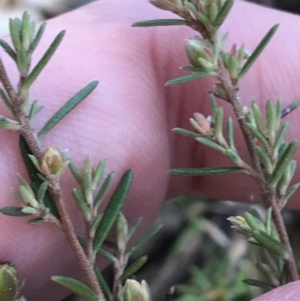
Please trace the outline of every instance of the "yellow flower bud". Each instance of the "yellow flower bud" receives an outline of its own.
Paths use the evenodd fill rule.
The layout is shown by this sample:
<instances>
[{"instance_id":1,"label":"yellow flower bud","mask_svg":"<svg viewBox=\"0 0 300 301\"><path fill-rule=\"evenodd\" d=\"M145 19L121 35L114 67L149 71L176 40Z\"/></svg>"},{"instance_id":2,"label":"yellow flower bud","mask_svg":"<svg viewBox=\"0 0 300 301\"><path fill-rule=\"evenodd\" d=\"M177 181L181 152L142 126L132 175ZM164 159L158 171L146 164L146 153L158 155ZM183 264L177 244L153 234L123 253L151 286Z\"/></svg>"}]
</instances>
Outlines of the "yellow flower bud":
<instances>
[{"instance_id":1,"label":"yellow flower bud","mask_svg":"<svg viewBox=\"0 0 300 301\"><path fill-rule=\"evenodd\" d=\"M57 147L53 146L54 147L48 147L44 152L40 159L40 167L43 173L46 175L52 174L57 175L62 173L62 172L65 168L66 162L63 155L59 149Z\"/></svg>"}]
</instances>

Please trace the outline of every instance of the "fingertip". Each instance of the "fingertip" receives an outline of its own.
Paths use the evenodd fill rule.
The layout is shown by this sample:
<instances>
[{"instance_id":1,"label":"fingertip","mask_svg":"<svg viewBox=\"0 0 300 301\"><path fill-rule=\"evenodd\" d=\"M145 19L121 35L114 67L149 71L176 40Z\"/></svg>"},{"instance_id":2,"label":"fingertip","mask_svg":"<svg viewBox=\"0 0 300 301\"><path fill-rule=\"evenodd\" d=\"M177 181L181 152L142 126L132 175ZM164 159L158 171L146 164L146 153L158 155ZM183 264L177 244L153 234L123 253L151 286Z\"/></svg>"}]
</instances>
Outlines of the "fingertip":
<instances>
[{"instance_id":1,"label":"fingertip","mask_svg":"<svg viewBox=\"0 0 300 301\"><path fill-rule=\"evenodd\" d=\"M300 299L300 281L294 281L296 282L292 282L280 287L273 290L254 299L251 301L299 301Z\"/></svg>"}]
</instances>

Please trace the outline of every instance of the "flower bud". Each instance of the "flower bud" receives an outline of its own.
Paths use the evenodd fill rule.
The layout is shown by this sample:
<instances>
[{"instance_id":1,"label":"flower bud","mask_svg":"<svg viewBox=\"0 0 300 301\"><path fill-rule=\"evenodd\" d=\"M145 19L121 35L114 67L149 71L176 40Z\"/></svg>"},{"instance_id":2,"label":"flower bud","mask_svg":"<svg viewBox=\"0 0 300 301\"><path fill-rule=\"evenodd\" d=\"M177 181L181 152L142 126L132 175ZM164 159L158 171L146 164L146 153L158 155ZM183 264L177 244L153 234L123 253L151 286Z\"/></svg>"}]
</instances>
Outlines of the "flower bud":
<instances>
[{"instance_id":1,"label":"flower bud","mask_svg":"<svg viewBox=\"0 0 300 301\"><path fill-rule=\"evenodd\" d=\"M17 270L12 266L8 264L2 264L4 265L0 265L0 300L3 301L15 301L15 300L18 296L20 288L20 282L18 278Z\"/></svg>"},{"instance_id":2,"label":"flower bud","mask_svg":"<svg viewBox=\"0 0 300 301\"><path fill-rule=\"evenodd\" d=\"M224 87L221 83L217 83L216 85L215 83L215 91L218 95L220 97L226 100L228 99L228 95L227 92Z\"/></svg>"},{"instance_id":3,"label":"flower bud","mask_svg":"<svg viewBox=\"0 0 300 301\"><path fill-rule=\"evenodd\" d=\"M213 58L212 57L212 52L211 50L206 43L198 38L192 38L194 39L189 39L187 40L186 49L187 54L190 61L193 66L199 67L203 67L203 65L199 61L200 57L202 59L209 64L213 64L211 62Z\"/></svg>"},{"instance_id":4,"label":"flower bud","mask_svg":"<svg viewBox=\"0 0 300 301\"><path fill-rule=\"evenodd\" d=\"M206 118L200 113L194 113L194 118L190 118L190 122L191 124L194 128L196 130L201 134L205 136L210 137L214 135L214 132L211 126L211 117Z\"/></svg>"},{"instance_id":5,"label":"flower bud","mask_svg":"<svg viewBox=\"0 0 300 301\"><path fill-rule=\"evenodd\" d=\"M48 147L44 152L40 159L40 165L42 172L46 175L52 174L56 175L60 175L66 167L67 165L63 155L60 150L56 147L55 146L53 147Z\"/></svg>"},{"instance_id":6,"label":"flower bud","mask_svg":"<svg viewBox=\"0 0 300 301\"><path fill-rule=\"evenodd\" d=\"M235 229L240 233L245 235L246 236L250 237L253 235L253 231L248 224L244 217L240 216L230 216L230 217L226 219L229 220L231 224L231 228Z\"/></svg>"},{"instance_id":7,"label":"flower bud","mask_svg":"<svg viewBox=\"0 0 300 301\"><path fill-rule=\"evenodd\" d=\"M131 279L127 279L125 284L124 291L124 296L123 294L124 301L149 301L151 300L148 286L145 280L143 280L140 284L138 281Z\"/></svg>"}]
</instances>

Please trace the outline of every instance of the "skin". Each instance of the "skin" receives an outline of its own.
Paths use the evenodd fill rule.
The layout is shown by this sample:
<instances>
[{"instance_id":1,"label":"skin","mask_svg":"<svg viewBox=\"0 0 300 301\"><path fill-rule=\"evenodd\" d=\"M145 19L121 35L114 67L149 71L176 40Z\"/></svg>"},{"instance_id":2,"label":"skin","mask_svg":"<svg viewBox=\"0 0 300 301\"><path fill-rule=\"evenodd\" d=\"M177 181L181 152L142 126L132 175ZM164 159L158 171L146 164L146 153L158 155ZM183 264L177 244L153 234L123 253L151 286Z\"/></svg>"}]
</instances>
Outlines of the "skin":
<instances>
[{"instance_id":1,"label":"skin","mask_svg":"<svg viewBox=\"0 0 300 301\"><path fill-rule=\"evenodd\" d=\"M54 37L61 29L67 29L67 34L60 48L32 88L31 98L39 100L47 109L42 111L34 125L38 130L60 106L80 89L94 79L101 81L98 88L78 107L44 138L44 146L55 145L63 149L70 149L69 156L79 164L88 153L95 163L106 157L109 171L115 170L114 186L124 171L131 167L134 172L134 180L131 191L125 206L125 213L130 221L140 216L145 217L140 233L146 230L156 216L166 198L189 192L224 199L248 202L260 202L257 191L252 181L239 175L196 178L170 177L166 171L171 167L225 166L229 162L217 153L198 146L194 141L174 134L170 130L176 126L191 129L187 121L194 112L202 112L205 116L210 114L207 92L212 86L211 80L204 80L165 89L164 84L167 80L183 74L177 67L187 64L184 47L184 40L195 35L190 29L179 27L142 29L132 28L131 24L138 20L174 17L167 12L158 10L145 1L137 0L102 0L48 22L47 30L34 58L35 63ZM300 96L299 46L297 42L300 29L299 17L248 4L237 2L222 32L231 31L228 45L245 43L251 51L271 26L280 21L281 28L243 82L240 95L245 105L249 104L251 97L257 98L262 106L266 100L281 97L286 106ZM41 224L35 227L27 225L23 219L0 216L0 260L13 262L26 282L24 294L31 301L58 301L67 293L49 280L51 275L60 274L80 278L79 269L64 236L53 225ZM0 189L1 193L0 206L16 205L12 195L12 187L17 187L16 172L26 175L22 166L17 144L18 134L0 130L1 151L0 164ZM62 179L66 202L79 235L83 233L83 224L79 213L70 197L70 189L75 183L67 172ZM300 286L296 283L292 283L254 300L295 300ZM299 114L298 110L290 115L291 124L290 137L297 137ZM1 54L13 82L17 83L17 72L11 61L5 54ZM241 152L246 158L247 154L240 133L236 128L236 141ZM290 206L299 209L299 192L291 201ZM0 111L9 116L7 110L0 103ZM225 104L226 114L232 115L231 109ZM300 176L299 171L295 177L299 182ZM299 161L300 152L295 157Z\"/></svg>"}]
</instances>

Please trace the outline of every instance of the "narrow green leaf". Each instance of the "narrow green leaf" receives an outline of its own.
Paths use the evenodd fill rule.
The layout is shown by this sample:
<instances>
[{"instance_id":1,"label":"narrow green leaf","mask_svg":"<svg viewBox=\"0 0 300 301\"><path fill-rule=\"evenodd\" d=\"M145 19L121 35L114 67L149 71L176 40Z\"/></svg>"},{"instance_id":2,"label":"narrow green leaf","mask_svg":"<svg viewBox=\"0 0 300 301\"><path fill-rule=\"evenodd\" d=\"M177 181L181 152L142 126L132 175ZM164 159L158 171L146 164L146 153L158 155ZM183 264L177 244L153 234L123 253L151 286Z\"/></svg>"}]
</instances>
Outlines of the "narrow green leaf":
<instances>
[{"instance_id":1,"label":"narrow green leaf","mask_svg":"<svg viewBox=\"0 0 300 301\"><path fill-rule=\"evenodd\" d=\"M13 114L14 112L14 111L10 101L7 96L3 89L0 88L0 96L7 107Z\"/></svg>"},{"instance_id":2,"label":"narrow green leaf","mask_svg":"<svg viewBox=\"0 0 300 301\"><path fill-rule=\"evenodd\" d=\"M255 149L255 151L259 158L261 162L264 166L266 168L267 174L271 175L271 174L273 170L273 166L271 160L268 155L266 151L261 147L260 146L256 146Z\"/></svg>"},{"instance_id":3,"label":"narrow green leaf","mask_svg":"<svg viewBox=\"0 0 300 301\"><path fill-rule=\"evenodd\" d=\"M216 150L220 151L225 154L226 149L215 142L207 138L201 137L196 138L195 140L204 145Z\"/></svg>"},{"instance_id":4,"label":"narrow green leaf","mask_svg":"<svg viewBox=\"0 0 300 301\"><path fill-rule=\"evenodd\" d=\"M211 72L205 71L201 72L197 72L182 76L175 78L166 82L165 86L169 86L181 84L193 81L199 79L207 77L211 77L216 76L218 75L214 72L210 71Z\"/></svg>"},{"instance_id":5,"label":"narrow green leaf","mask_svg":"<svg viewBox=\"0 0 300 301\"><path fill-rule=\"evenodd\" d=\"M102 160L98 165L94 173L92 186L92 190L95 190L97 187L102 178L106 168L106 160Z\"/></svg>"},{"instance_id":6,"label":"narrow green leaf","mask_svg":"<svg viewBox=\"0 0 300 301\"><path fill-rule=\"evenodd\" d=\"M217 5L216 3L212 3L209 10L209 16L208 14L209 20L213 23L216 19L216 18L218 15L219 10Z\"/></svg>"},{"instance_id":7,"label":"narrow green leaf","mask_svg":"<svg viewBox=\"0 0 300 301\"><path fill-rule=\"evenodd\" d=\"M31 44L29 49L29 53L32 54L35 50L39 43L44 33L46 26L46 22L45 22L41 24L36 34L34 39Z\"/></svg>"},{"instance_id":8,"label":"narrow green leaf","mask_svg":"<svg viewBox=\"0 0 300 301\"><path fill-rule=\"evenodd\" d=\"M262 248L263 261L270 267L272 271L273 269L274 275L278 280L280 278L282 271L281 267L280 266L280 261L282 261L282 259L277 257L274 257L273 254L266 249L264 248ZM269 218L270 213L272 213L273 212L269 210L267 213L267 218ZM271 217L271 223L272 221L272 215ZM273 228L270 228L270 232L271 234L271 229ZM270 225L271 227L271 224Z\"/></svg>"},{"instance_id":9,"label":"narrow green leaf","mask_svg":"<svg viewBox=\"0 0 300 301\"><path fill-rule=\"evenodd\" d=\"M265 224L266 230L268 234L271 234L272 222L272 209L271 207L267 209L266 214L266 220Z\"/></svg>"},{"instance_id":10,"label":"narrow green leaf","mask_svg":"<svg viewBox=\"0 0 300 301\"><path fill-rule=\"evenodd\" d=\"M27 224L34 225L41 223L46 221L42 218L35 218L37 219L33 219L27 222L29 223Z\"/></svg>"},{"instance_id":11,"label":"narrow green leaf","mask_svg":"<svg viewBox=\"0 0 300 301\"><path fill-rule=\"evenodd\" d=\"M156 19L152 20L140 21L133 24L132 27L145 27L162 26L167 26L182 25L186 25L189 23L185 20L179 19Z\"/></svg>"},{"instance_id":12,"label":"narrow green leaf","mask_svg":"<svg viewBox=\"0 0 300 301\"><path fill-rule=\"evenodd\" d=\"M69 168L73 176L80 187L81 187L82 183L81 175L80 174L76 166L73 161L70 160L69 164Z\"/></svg>"},{"instance_id":13,"label":"narrow green leaf","mask_svg":"<svg viewBox=\"0 0 300 301\"><path fill-rule=\"evenodd\" d=\"M178 69L190 71L193 72L200 72L202 71L201 67L189 66L183 66Z\"/></svg>"},{"instance_id":14,"label":"narrow green leaf","mask_svg":"<svg viewBox=\"0 0 300 301\"><path fill-rule=\"evenodd\" d=\"M34 195L34 193L32 189L25 179L20 175L18 173L17 178L18 180L20 185L21 185L25 186L28 191L33 195Z\"/></svg>"},{"instance_id":15,"label":"narrow green leaf","mask_svg":"<svg viewBox=\"0 0 300 301\"><path fill-rule=\"evenodd\" d=\"M116 262L119 260L116 257L107 251L101 248L98 249L96 254L101 256L111 261L112 262Z\"/></svg>"},{"instance_id":16,"label":"narrow green leaf","mask_svg":"<svg viewBox=\"0 0 300 301\"><path fill-rule=\"evenodd\" d=\"M72 194L74 199L75 200L77 205L80 210L84 215L86 218L90 219L91 217L91 213L87 203L86 204L86 199L85 201L84 197L77 188L73 188L72 190Z\"/></svg>"},{"instance_id":17,"label":"narrow green leaf","mask_svg":"<svg viewBox=\"0 0 300 301\"><path fill-rule=\"evenodd\" d=\"M235 150L234 135L233 122L232 118L229 118L227 122L227 133L229 148L233 150Z\"/></svg>"},{"instance_id":18,"label":"narrow green leaf","mask_svg":"<svg viewBox=\"0 0 300 301\"><path fill-rule=\"evenodd\" d=\"M93 202L92 180L92 172L91 161L89 157L88 157L85 162L84 167L82 178L82 188L83 194L88 204L91 205Z\"/></svg>"},{"instance_id":19,"label":"narrow green leaf","mask_svg":"<svg viewBox=\"0 0 300 301\"><path fill-rule=\"evenodd\" d=\"M120 281L124 281L138 271L146 262L148 258L148 256L147 255L139 258L127 268L126 269L123 273L120 278Z\"/></svg>"},{"instance_id":20,"label":"narrow green leaf","mask_svg":"<svg viewBox=\"0 0 300 301\"><path fill-rule=\"evenodd\" d=\"M92 290L85 284L75 279L69 277L59 276L53 276L52 275L51 280L70 290L74 293L82 297L88 301L99 301L99 299L96 293Z\"/></svg>"},{"instance_id":21,"label":"narrow green leaf","mask_svg":"<svg viewBox=\"0 0 300 301\"><path fill-rule=\"evenodd\" d=\"M22 210L23 213L33 215L37 215L38 213L38 212L35 208L31 207L24 207Z\"/></svg>"},{"instance_id":22,"label":"narrow green leaf","mask_svg":"<svg viewBox=\"0 0 300 301\"><path fill-rule=\"evenodd\" d=\"M280 157L277 163L273 173L270 179L269 183L271 187L275 187L283 174L285 172L289 165L296 151L298 146L298 142L296 140L292 140L288 145L281 156Z\"/></svg>"},{"instance_id":23,"label":"narrow green leaf","mask_svg":"<svg viewBox=\"0 0 300 301\"><path fill-rule=\"evenodd\" d=\"M249 70L260 55L271 39L275 33L278 28L279 25L277 24L271 28L262 40L254 51L248 59L242 68L239 74L239 79L242 79L246 74Z\"/></svg>"},{"instance_id":24,"label":"narrow green leaf","mask_svg":"<svg viewBox=\"0 0 300 301\"><path fill-rule=\"evenodd\" d=\"M299 187L300 185L300 183L296 183L298 184L295 184L289 188L285 196L282 204L280 204L283 209L286 205L291 196L292 196Z\"/></svg>"},{"instance_id":25,"label":"narrow green leaf","mask_svg":"<svg viewBox=\"0 0 300 301\"><path fill-rule=\"evenodd\" d=\"M234 3L234 0L228 0L226 1L225 1L220 10L214 22L215 27L216 26L220 26L224 22L228 15Z\"/></svg>"},{"instance_id":26,"label":"narrow green leaf","mask_svg":"<svg viewBox=\"0 0 300 301\"><path fill-rule=\"evenodd\" d=\"M113 172L111 172L105 179L95 198L94 202L94 206L95 212L97 212L100 205L108 189L113 178Z\"/></svg>"},{"instance_id":27,"label":"narrow green leaf","mask_svg":"<svg viewBox=\"0 0 300 301\"><path fill-rule=\"evenodd\" d=\"M44 181L41 180L38 175L39 172L34 165L32 161L29 157L28 155L31 154L30 150L26 142L22 136L20 136L19 143L19 145L23 161L26 168L31 181L31 186L33 190L37 192L41 185ZM49 192L50 191L47 191L44 198L44 203L47 208L49 208L51 213L58 218L59 218L59 214L54 201L51 196Z\"/></svg>"},{"instance_id":28,"label":"narrow green leaf","mask_svg":"<svg viewBox=\"0 0 300 301\"><path fill-rule=\"evenodd\" d=\"M146 242L160 230L162 226L161 225L157 225L155 226L154 226L143 236L128 250L127 250L126 254L129 256L134 252L137 250Z\"/></svg>"},{"instance_id":29,"label":"narrow green leaf","mask_svg":"<svg viewBox=\"0 0 300 301\"><path fill-rule=\"evenodd\" d=\"M95 273L97 277L98 281L98 282L104 293L108 298L110 300L112 300L112 293L108 285L99 269L95 266L94 267Z\"/></svg>"},{"instance_id":30,"label":"narrow green leaf","mask_svg":"<svg viewBox=\"0 0 300 301\"><path fill-rule=\"evenodd\" d=\"M251 286L258 287L264 289L266 289L268 291L274 289L275 287L271 284L261 281L253 279L244 279L243 282L248 285Z\"/></svg>"},{"instance_id":31,"label":"narrow green leaf","mask_svg":"<svg viewBox=\"0 0 300 301\"><path fill-rule=\"evenodd\" d=\"M225 154L227 156L238 166L243 166L244 164L243 160L240 157L237 151L232 149L226 149Z\"/></svg>"},{"instance_id":32,"label":"narrow green leaf","mask_svg":"<svg viewBox=\"0 0 300 301\"><path fill-rule=\"evenodd\" d=\"M239 167L228 167L212 168L208 167L206 168L189 168L183 169L185 168L177 169L172 169L171 168L170 173L174 175L189 176L198 176L217 175L233 173L244 172L244 169Z\"/></svg>"},{"instance_id":33,"label":"narrow green leaf","mask_svg":"<svg viewBox=\"0 0 300 301\"><path fill-rule=\"evenodd\" d=\"M300 105L300 100L297 100L290 105L281 111L281 118L283 118L293 111L294 110Z\"/></svg>"},{"instance_id":34,"label":"narrow green leaf","mask_svg":"<svg viewBox=\"0 0 300 301\"><path fill-rule=\"evenodd\" d=\"M210 92L209 94L211 109L212 107L212 116L215 118L218 107L215 95L214 96L213 92Z\"/></svg>"},{"instance_id":35,"label":"narrow green leaf","mask_svg":"<svg viewBox=\"0 0 300 301\"><path fill-rule=\"evenodd\" d=\"M94 220L92 224L92 227L90 229L90 234L93 238L94 236L96 231L102 218L103 214L98 214Z\"/></svg>"},{"instance_id":36,"label":"narrow green leaf","mask_svg":"<svg viewBox=\"0 0 300 301\"><path fill-rule=\"evenodd\" d=\"M256 230L253 232L253 236L261 245L284 259L288 259L289 257L289 255L287 251L285 246L279 241L267 233L261 230Z\"/></svg>"},{"instance_id":37,"label":"narrow green leaf","mask_svg":"<svg viewBox=\"0 0 300 301\"><path fill-rule=\"evenodd\" d=\"M130 226L128 230L128 241L131 237L135 232L137 228L140 224L142 220L142 218L139 218L135 220Z\"/></svg>"},{"instance_id":38,"label":"narrow green leaf","mask_svg":"<svg viewBox=\"0 0 300 301\"><path fill-rule=\"evenodd\" d=\"M260 230L264 231L265 229L265 227L261 220L255 217L255 216L248 212L245 212L244 217L248 225L249 225L252 230Z\"/></svg>"},{"instance_id":39,"label":"narrow green leaf","mask_svg":"<svg viewBox=\"0 0 300 301\"><path fill-rule=\"evenodd\" d=\"M97 87L98 83L98 81L94 81L81 90L74 96L63 106L49 119L39 133L39 138L43 138L54 126L58 123L69 113L82 101Z\"/></svg>"},{"instance_id":40,"label":"narrow green leaf","mask_svg":"<svg viewBox=\"0 0 300 301\"><path fill-rule=\"evenodd\" d=\"M31 106L30 111L28 117L31 123L34 119L37 113L40 112L43 108L43 106L39 105L37 101L34 101Z\"/></svg>"},{"instance_id":41,"label":"narrow green leaf","mask_svg":"<svg viewBox=\"0 0 300 301\"><path fill-rule=\"evenodd\" d=\"M7 42L1 39L0 40L0 45L4 50L15 62L17 61L17 57L15 52Z\"/></svg>"},{"instance_id":42,"label":"narrow green leaf","mask_svg":"<svg viewBox=\"0 0 300 301\"><path fill-rule=\"evenodd\" d=\"M266 127L266 125L262 118L261 112L258 106L256 101L252 101L252 105L251 106L252 112L255 122L256 125L259 130L263 135L267 134Z\"/></svg>"},{"instance_id":43,"label":"narrow green leaf","mask_svg":"<svg viewBox=\"0 0 300 301\"><path fill-rule=\"evenodd\" d=\"M11 19L9 20L10 34L14 47L16 52L18 52L21 46L20 34L21 26L21 20L17 18L13 19Z\"/></svg>"},{"instance_id":44,"label":"narrow green leaf","mask_svg":"<svg viewBox=\"0 0 300 301\"><path fill-rule=\"evenodd\" d=\"M39 209L39 204L35 198L34 193L33 195L31 188L30 190L25 187L26 186L21 185L20 188L20 193L24 201L28 203L33 207L37 209L38 207Z\"/></svg>"},{"instance_id":45,"label":"narrow green leaf","mask_svg":"<svg viewBox=\"0 0 300 301\"><path fill-rule=\"evenodd\" d=\"M98 250L106 238L110 230L114 224L122 207L129 192L130 187L132 182L132 171L128 169L124 174L121 179L110 200L104 212L103 216L99 225L96 231L94 240L93 245L94 253Z\"/></svg>"},{"instance_id":46,"label":"narrow green leaf","mask_svg":"<svg viewBox=\"0 0 300 301\"><path fill-rule=\"evenodd\" d=\"M208 31L212 31L213 30L213 26L211 22L206 15L198 11L198 10L195 5L191 3L186 1L184 4L187 10L188 9L194 16L196 20L197 18Z\"/></svg>"},{"instance_id":47,"label":"narrow green leaf","mask_svg":"<svg viewBox=\"0 0 300 301\"><path fill-rule=\"evenodd\" d=\"M289 121L286 121L282 126L277 137L274 148L274 153L276 156L274 157L277 157L277 155L282 144L284 140L286 134L289 127L290 123Z\"/></svg>"},{"instance_id":48,"label":"narrow green leaf","mask_svg":"<svg viewBox=\"0 0 300 301\"><path fill-rule=\"evenodd\" d=\"M48 184L47 182L43 182L39 188L37 194L37 199L40 204L44 204L44 200L43 202L47 189L48 189Z\"/></svg>"},{"instance_id":49,"label":"narrow green leaf","mask_svg":"<svg viewBox=\"0 0 300 301\"><path fill-rule=\"evenodd\" d=\"M30 18L29 14L26 12L23 13L22 22L21 40L23 48L27 51L29 49L30 41L30 34L31 36L30 28L31 30Z\"/></svg>"},{"instance_id":50,"label":"narrow green leaf","mask_svg":"<svg viewBox=\"0 0 300 301\"><path fill-rule=\"evenodd\" d=\"M279 98L276 103L276 129L278 129L280 127L281 121L282 106L281 101Z\"/></svg>"},{"instance_id":51,"label":"narrow green leaf","mask_svg":"<svg viewBox=\"0 0 300 301\"><path fill-rule=\"evenodd\" d=\"M276 127L277 125L276 114L276 110L274 104L269 100L266 105L267 126L268 132L268 136L271 143L274 144L275 137L277 129Z\"/></svg>"},{"instance_id":52,"label":"narrow green leaf","mask_svg":"<svg viewBox=\"0 0 300 301\"><path fill-rule=\"evenodd\" d=\"M30 214L23 213L22 211L23 207L17 207L7 206L9 207L4 207L0 209L0 212L4 214L9 216L13 216L20 217L29 216Z\"/></svg>"},{"instance_id":53,"label":"narrow green leaf","mask_svg":"<svg viewBox=\"0 0 300 301\"><path fill-rule=\"evenodd\" d=\"M180 134L180 135L188 137L193 138L201 137L201 135L197 133L183 129L179 128L175 128L171 130L174 131L176 133Z\"/></svg>"},{"instance_id":54,"label":"narrow green leaf","mask_svg":"<svg viewBox=\"0 0 300 301\"><path fill-rule=\"evenodd\" d=\"M268 142L262 133L255 127L251 124L250 123L246 123L247 126L253 136L260 141L265 149L268 150L269 146Z\"/></svg>"},{"instance_id":55,"label":"narrow green leaf","mask_svg":"<svg viewBox=\"0 0 300 301\"><path fill-rule=\"evenodd\" d=\"M263 277L264 279L276 287L278 287L280 283L279 282L275 275L275 274L271 267L267 264L262 262L259 256L257 256L257 259L256 266L259 272Z\"/></svg>"},{"instance_id":56,"label":"narrow green leaf","mask_svg":"<svg viewBox=\"0 0 300 301\"><path fill-rule=\"evenodd\" d=\"M65 34L65 31L63 31L59 33L51 44L47 51L46 51L44 55L37 64L31 72L26 78L21 89L23 90L21 91L28 91L28 90L33 83L47 64L57 49L61 42Z\"/></svg>"},{"instance_id":57,"label":"narrow green leaf","mask_svg":"<svg viewBox=\"0 0 300 301\"><path fill-rule=\"evenodd\" d=\"M17 53L17 64L20 72L22 76L26 76L28 71L29 66L28 65L28 61L27 52L22 46Z\"/></svg>"},{"instance_id":58,"label":"narrow green leaf","mask_svg":"<svg viewBox=\"0 0 300 301\"><path fill-rule=\"evenodd\" d=\"M215 131L215 135L218 142L223 145L225 144L226 146L226 142L223 135L223 112L224 114L223 108L219 107L216 112L215 121L214 119L215 127L214 125Z\"/></svg>"}]
</instances>

